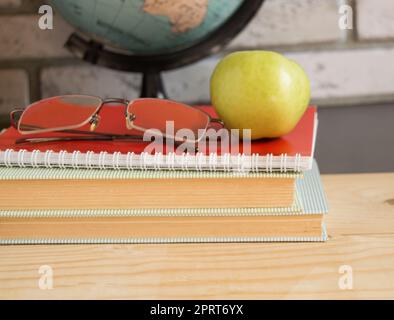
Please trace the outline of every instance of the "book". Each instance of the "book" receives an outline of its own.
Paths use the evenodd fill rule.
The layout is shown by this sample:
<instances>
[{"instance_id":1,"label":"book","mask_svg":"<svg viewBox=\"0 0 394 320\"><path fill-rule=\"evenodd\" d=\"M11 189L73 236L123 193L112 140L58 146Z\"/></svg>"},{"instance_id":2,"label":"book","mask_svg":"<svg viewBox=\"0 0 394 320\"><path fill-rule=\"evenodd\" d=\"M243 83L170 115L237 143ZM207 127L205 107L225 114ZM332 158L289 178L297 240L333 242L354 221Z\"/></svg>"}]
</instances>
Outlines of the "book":
<instances>
[{"instance_id":1,"label":"book","mask_svg":"<svg viewBox=\"0 0 394 320\"><path fill-rule=\"evenodd\" d=\"M264 139L252 142L249 152L245 153L241 150L224 151L219 149L215 152L205 149L194 154L171 152L146 152L147 142L97 141L49 141L37 143L30 143L16 144L17 139L29 137L22 135L14 128L5 129L0 135L0 166L15 167L46 167L102 169L152 170L229 171L276 172L301 172L310 169L312 165L318 121L316 108L311 106L307 110L298 124L292 132L280 138L272 139ZM124 107L118 106L103 108L101 115L100 132L110 132L114 134L137 134L138 132L127 131L124 122ZM212 107L206 106L201 108L212 116L217 117ZM51 138L69 136L64 133L52 133ZM44 135L34 135L36 139Z\"/></svg>"},{"instance_id":2,"label":"book","mask_svg":"<svg viewBox=\"0 0 394 320\"><path fill-rule=\"evenodd\" d=\"M302 208L299 212L278 208L238 208L228 209L207 208L203 210L181 209L141 210L135 209L107 210L0 210L0 244L64 244L103 243L163 243L186 242L226 242L323 241L327 240L324 217L328 210L317 164L314 162L312 170L305 172L304 178L296 180L296 192Z\"/></svg>"},{"instance_id":3,"label":"book","mask_svg":"<svg viewBox=\"0 0 394 320\"><path fill-rule=\"evenodd\" d=\"M128 170L118 170L41 168L14 168L0 167L0 210L51 209L156 209L165 208L169 209L192 208L236 208L243 207L247 208L266 207L289 207L293 205L295 199L294 192L294 185L296 177L301 175L296 173L269 173L261 172L237 173L198 171L172 171L152 170L148 171Z\"/></svg>"}]
</instances>

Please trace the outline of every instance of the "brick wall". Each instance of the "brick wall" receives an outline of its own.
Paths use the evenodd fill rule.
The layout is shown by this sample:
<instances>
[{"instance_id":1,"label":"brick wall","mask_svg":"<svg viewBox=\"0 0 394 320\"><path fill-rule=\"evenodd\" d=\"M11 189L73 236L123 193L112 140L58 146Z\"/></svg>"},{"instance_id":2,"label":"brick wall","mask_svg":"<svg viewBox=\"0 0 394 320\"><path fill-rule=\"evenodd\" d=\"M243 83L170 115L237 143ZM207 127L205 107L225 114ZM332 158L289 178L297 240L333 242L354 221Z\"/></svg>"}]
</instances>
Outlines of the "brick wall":
<instances>
[{"instance_id":1,"label":"brick wall","mask_svg":"<svg viewBox=\"0 0 394 320\"><path fill-rule=\"evenodd\" d=\"M376 101L394 101L394 0L357 0L353 1L335 0L267 0L254 20L231 44L227 50L252 49L261 48L281 51L297 61L306 69L312 81L312 99L320 105L355 104ZM113 71L88 65L73 58L62 46L73 29L58 16L54 19L55 29L43 31L38 28L38 6L45 1L35 0L0 0L0 114L6 113L15 105L24 105L30 101L47 96L69 93L85 93L99 95L103 97L112 96L132 98L138 96L140 79L140 75ZM164 74L167 90L171 98L189 102L198 102L209 101L208 78L219 57L212 57L194 65ZM351 4L354 10L354 29L350 31L342 30L338 27L339 6L346 3Z\"/></svg>"},{"instance_id":2,"label":"brick wall","mask_svg":"<svg viewBox=\"0 0 394 320\"><path fill-rule=\"evenodd\" d=\"M280 51L297 61L305 68L311 79L313 101L321 106L340 106L387 102L394 102L394 0L267 0L253 21L230 45L226 51L261 48ZM114 71L89 65L78 60L63 48L64 43L73 30L59 15L54 18L54 30L41 31L38 27L38 6L46 1L36 0L0 0L0 115L5 115L15 106L22 106L41 97L72 93L81 93L97 95L104 97L121 97L131 99L138 96L141 75ZM209 102L209 77L220 56L215 56L190 66L164 74L166 88L170 98L192 103ZM350 30L342 30L338 27L339 7L345 4L352 5L354 12L354 28ZM323 154L346 152L347 148L346 142L341 145L341 151L333 143L331 147L327 143L331 140L329 136L320 138L327 141ZM369 163L367 150L356 156L364 161L364 169ZM383 133L369 139L371 144L382 140ZM326 163L331 165L335 162L327 157ZM330 118L332 122L341 113L337 113ZM368 123L352 124L361 128ZM370 109L360 108L360 112L369 112ZM326 122L327 136L329 128L332 124ZM385 116L393 113L385 109ZM356 155L349 155L348 163ZM351 135L350 131L345 135Z\"/></svg>"}]
</instances>

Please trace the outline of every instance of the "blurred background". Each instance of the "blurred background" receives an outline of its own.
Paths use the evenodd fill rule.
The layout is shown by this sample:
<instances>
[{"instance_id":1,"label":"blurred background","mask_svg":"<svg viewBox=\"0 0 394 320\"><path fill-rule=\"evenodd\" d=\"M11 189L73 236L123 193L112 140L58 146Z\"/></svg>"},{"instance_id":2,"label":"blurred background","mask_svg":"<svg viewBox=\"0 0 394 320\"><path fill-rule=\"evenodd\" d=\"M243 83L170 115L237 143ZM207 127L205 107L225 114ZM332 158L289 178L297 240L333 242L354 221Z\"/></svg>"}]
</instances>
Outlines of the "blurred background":
<instances>
[{"instance_id":1,"label":"blurred background","mask_svg":"<svg viewBox=\"0 0 394 320\"><path fill-rule=\"evenodd\" d=\"M316 156L323 173L394 171L394 0L266 0L264 4L250 25L221 53L184 68L164 73L165 85L169 98L193 104L209 104L209 77L218 60L227 53L237 50L260 49L278 51L295 60L303 66L311 79L312 87L312 103L319 106L319 127ZM0 0L0 127L8 126L8 113L16 106L24 106L43 97L75 93L132 99L139 96L141 75L115 71L87 64L73 57L63 46L73 29L59 15L55 15L53 30L40 30L37 26L39 6L47 2L39 0ZM340 17L339 8L343 5L350 5L353 9L353 29L341 30L338 25Z\"/></svg>"}]
</instances>

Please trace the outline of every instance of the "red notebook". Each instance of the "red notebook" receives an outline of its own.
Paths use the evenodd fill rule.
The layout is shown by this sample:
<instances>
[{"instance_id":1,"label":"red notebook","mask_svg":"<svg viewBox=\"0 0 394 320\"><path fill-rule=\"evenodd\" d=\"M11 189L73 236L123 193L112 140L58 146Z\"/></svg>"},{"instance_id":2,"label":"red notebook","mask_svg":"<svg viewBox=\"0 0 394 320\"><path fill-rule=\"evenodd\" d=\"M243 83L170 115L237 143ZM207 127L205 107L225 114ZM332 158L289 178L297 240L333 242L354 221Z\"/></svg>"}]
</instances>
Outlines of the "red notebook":
<instances>
[{"instance_id":1,"label":"red notebook","mask_svg":"<svg viewBox=\"0 0 394 320\"><path fill-rule=\"evenodd\" d=\"M313 107L309 107L294 130L281 138L253 141L250 150L247 154L240 152L213 152L199 150L196 154L177 153L169 152L159 153L145 152L148 142L114 141L59 141L16 144L16 139L25 138L14 128L5 129L0 135L0 166L41 167L52 167L134 169L206 170L239 171L281 171L279 172L309 170L312 165L317 127L317 109ZM97 130L101 132L108 132L119 134L137 134L126 129L124 117L124 107L111 106L102 110L100 114L101 118L100 126ZM214 117L216 117L214 109L208 106L203 106L202 109ZM68 134L57 133L50 136L52 137L63 136Z\"/></svg>"}]
</instances>

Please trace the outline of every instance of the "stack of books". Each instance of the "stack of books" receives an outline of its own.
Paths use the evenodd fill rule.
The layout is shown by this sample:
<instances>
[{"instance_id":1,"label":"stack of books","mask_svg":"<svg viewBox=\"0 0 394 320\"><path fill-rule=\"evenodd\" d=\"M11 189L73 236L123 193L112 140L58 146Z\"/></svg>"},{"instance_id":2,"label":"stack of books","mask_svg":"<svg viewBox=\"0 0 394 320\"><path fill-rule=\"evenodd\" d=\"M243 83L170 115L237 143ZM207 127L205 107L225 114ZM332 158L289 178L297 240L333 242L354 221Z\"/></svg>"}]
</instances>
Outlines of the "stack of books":
<instances>
[{"instance_id":1,"label":"stack of books","mask_svg":"<svg viewBox=\"0 0 394 320\"><path fill-rule=\"evenodd\" d=\"M140 142L123 142L53 141L19 144L15 143L21 136L16 129L10 128L0 133L0 244L116 243L221 242L325 241L327 237L323 216L328 212L317 164L313 159L317 127L317 112L315 107L310 107L294 130L282 138L256 141L252 143L251 154L206 154L201 152L194 155L170 153L166 154L144 153L144 144ZM110 132L114 122L108 122L105 132ZM213 114L213 109L208 107L206 111Z\"/></svg>"}]
</instances>

